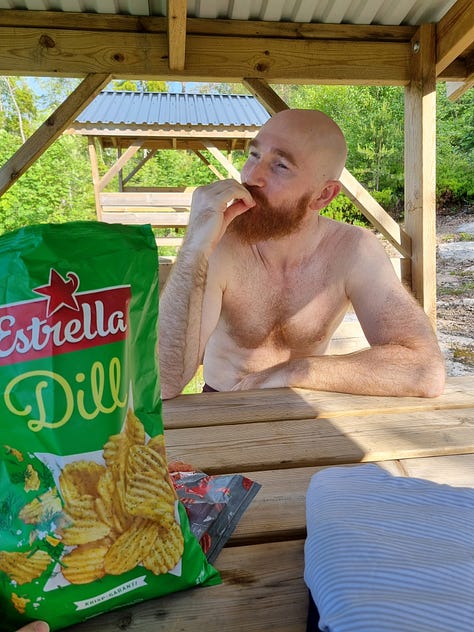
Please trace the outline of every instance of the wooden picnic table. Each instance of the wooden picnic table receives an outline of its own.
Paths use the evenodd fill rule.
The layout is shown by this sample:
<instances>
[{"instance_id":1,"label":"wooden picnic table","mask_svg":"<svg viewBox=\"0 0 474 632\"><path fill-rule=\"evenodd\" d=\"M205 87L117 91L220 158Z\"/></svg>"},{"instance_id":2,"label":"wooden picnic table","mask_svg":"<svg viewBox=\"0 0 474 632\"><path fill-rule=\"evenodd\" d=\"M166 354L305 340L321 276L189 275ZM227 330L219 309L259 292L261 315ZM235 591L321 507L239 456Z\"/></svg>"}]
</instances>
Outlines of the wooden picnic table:
<instances>
[{"instance_id":1,"label":"wooden picnic table","mask_svg":"<svg viewBox=\"0 0 474 632\"><path fill-rule=\"evenodd\" d=\"M396 475L420 477L457 486L474 486L474 375L448 379L444 395L436 399L360 396L285 388L239 392L186 395L164 402L163 411L169 460L180 459L207 473L243 473L262 485L215 564L221 573L223 584L211 587L199 587L111 612L75 626L74 632L145 632L163 630L167 632L267 632L305 632L308 596L303 579L303 549L305 534L305 493L312 475L323 468L338 465L352 465L363 462L376 462Z\"/></svg>"}]
</instances>

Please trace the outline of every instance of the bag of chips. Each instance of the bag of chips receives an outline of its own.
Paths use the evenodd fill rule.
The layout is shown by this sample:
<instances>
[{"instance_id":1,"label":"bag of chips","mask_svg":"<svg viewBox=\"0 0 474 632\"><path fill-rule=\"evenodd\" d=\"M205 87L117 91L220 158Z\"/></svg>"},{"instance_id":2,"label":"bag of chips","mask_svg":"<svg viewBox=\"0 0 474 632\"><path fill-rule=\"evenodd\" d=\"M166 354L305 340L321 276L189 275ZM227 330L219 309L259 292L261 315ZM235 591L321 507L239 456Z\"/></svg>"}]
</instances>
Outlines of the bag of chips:
<instances>
[{"instance_id":1,"label":"bag of chips","mask_svg":"<svg viewBox=\"0 0 474 632\"><path fill-rule=\"evenodd\" d=\"M36 618L47 621L53 631L126 604L141 601L200 584L219 584L219 574L207 561L196 538L191 533L185 509L178 500L168 473L164 441L157 359L158 309L158 259L153 234L149 226L108 225L97 222L73 222L61 225L37 225L0 236L0 630L9 632Z\"/></svg>"}]
</instances>

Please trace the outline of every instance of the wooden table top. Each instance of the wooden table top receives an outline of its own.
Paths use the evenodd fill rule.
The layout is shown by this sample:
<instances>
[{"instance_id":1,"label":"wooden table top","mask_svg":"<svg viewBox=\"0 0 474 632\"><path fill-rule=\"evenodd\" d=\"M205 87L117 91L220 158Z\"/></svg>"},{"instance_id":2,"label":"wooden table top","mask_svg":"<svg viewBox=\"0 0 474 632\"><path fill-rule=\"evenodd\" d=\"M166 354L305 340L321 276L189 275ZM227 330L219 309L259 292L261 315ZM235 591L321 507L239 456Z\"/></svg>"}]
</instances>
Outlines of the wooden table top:
<instances>
[{"instance_id":1,"label":"wooden table top","mask_svg":"<svg viewBox=\"0 0 474 632\"><path fill-rule=\"evenodd\" d=\"M436 399L359 396L285 388L225 393L208 393L181 396L163 403L165 435L169 460L182 460L209 474L237 472L244 474L262 485L215 564L221 573L223 585L197 588L111 612L70 628L77 632L117 631L144 632L163 629L169 632L234 632L241 631L304 632L307 612L307 590L303 582L305 523L305 495L311 476L324 467L374 461L396 475L420 477L457 486L474 486L474 376L448 378L444 395Z\"/></svg>"}]
</instances>

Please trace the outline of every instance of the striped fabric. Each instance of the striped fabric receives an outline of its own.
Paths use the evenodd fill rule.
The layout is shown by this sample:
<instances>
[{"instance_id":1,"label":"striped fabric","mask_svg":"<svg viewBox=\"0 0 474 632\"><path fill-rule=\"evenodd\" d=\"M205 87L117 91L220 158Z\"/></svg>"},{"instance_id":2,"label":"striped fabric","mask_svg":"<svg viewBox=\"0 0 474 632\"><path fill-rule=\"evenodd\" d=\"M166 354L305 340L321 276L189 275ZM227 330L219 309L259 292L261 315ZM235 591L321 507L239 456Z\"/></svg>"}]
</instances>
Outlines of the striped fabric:
<instances>
[{"instance_id":1,"label":"striped fabric","mask_svg":"<svg viewBox=\"0 0 474 632\"><path fill-rule=\"evenodd\" d=\"M474 632L474 489L450 487L419 479L394 477L374 464L353 467L328 468L314 475L309 486L306 503L308 536L305 545L305 579L320 613L319 629L326 632Z\"/></svg>"}]
</instances>

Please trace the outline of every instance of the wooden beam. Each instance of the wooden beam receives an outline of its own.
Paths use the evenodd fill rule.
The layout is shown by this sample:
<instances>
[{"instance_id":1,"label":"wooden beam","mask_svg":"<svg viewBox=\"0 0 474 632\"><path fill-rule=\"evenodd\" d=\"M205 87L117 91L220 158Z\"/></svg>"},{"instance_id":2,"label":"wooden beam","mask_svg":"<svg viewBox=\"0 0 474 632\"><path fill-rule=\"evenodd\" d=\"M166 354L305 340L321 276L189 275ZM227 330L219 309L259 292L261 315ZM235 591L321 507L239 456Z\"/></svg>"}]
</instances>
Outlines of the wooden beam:
<instances>
[{"instance_id":1,"label":"wooden beam","mask_svg":"<svg viewBox=\"0 0 474 632\"><path fill-rule=\"evenodd\" d=\"M289 107L284 100L280 98L278 94L270 87L266 81L256 78L243 78L242 83L266 109L272 115Z\"/></svg>"},{"instance_id":2,"label":"wooden beam","mask_svg":"<svg viewBox=\"0 0 474 632\"><path fill-rule=\"evenodd\" d=\"M327 24L227 19L188 18L186 31L191 34L210 35L224 34L234 37L278 37L296 39L335 39L409 42L416 31L415 26ZM0 10L0 25L15 27L30 27L42 29L59 28L74 30L84 30L125 32L166 33L168 28L168 18L160 17L90 13L83 12L79 13L55 11Z\"/></svg>"},{"instance_id":3,"label":"wooden beam","mask_svg":"<svg viewBox=\"0 0 474 632\"><path fill-rule=\"evenodd\" d=\"M142 141L137 140L132 143L124 153L114 164L100 180L99 185L99 189L102 191L107 185L118 173L122 168L136 153L140 149L142 145Z\"/></svg>"},{"instance_id":4,"label":"wooden beam","mask_svg":"<svg viewBox=\"0 0 474 632\"><path fill-rule=\"evenodd\" d=\"M222 153L216 146L208 142L204 144L205 147L227 171L229 175L228 177L232 177L240 182L240 173L235 167Z\"/></svg>"},{"instance_id":5,"label":"wooden beam","mask_svg":"<svg viewBox=\"0 0 474 632\"><path fill-rule=\"evenodd\" d=\"M0 27L0 74L36 76L82 76L89 73L107 73L119 78L146 79L160 77L164 80L192 81L241 81L242 77L256 77L272 83L302 83L404 85L408 83L409 44L402 42L382 42L337 40L230 37L218 35L188 35L186 43L186 67L181 71L170 70L168 63L168 39L166 34L76 30Z\"/></svg>"},{"instance_id":6,"label":"wooden beam","mask_svg":"<svg viewBox=\"0 0 474 632\"><path fill-rule=\"evenodd\" d=\"M412 240L412 291L430 318L434 327L436 320L436 185L435 176L436 154L436 60L435 25L428 25L421 26L412 43L412 62L411 67L412 79L405 91L405 228Z\"/></svg>"},{"instance_id":7,"label":"wooden beam","mask_svg":"<svg viewBox=\"0 0 474 632\"><path fill-rule=\"evenodd\" d=\"M447 95L449 100L454 101L461 97L467 90L474 86L474 54L471 54L466 62L468 69L468 73L464 81L456 83L450 82L446 82Z\"/></svg>"},{"instance_id":8,"label":"wooden beam","mask_svg":"<svg viewBox=\"0 0 474 632\"><path fill-rule=\"evenodd\" d=\"M87 76L56 110L33 134L0 169L0 197L27 170L62 133L74 119L93 99L110 80L110 75L100 74Z\"/></svg>"},{"instance_id":9,"label":"wooden beam","mask_svg":"<svg viewBox=\"0 0 474 632\"><path fill-rule=\"evenodd\" d=\"M186 35L187 0L168 0L167 3L168 43L169 67L171 71L180 71L184 70L185 64Z\"/></svg>"},{"instance_id":10,"label":"wooden beam","mask_svg":"<svg viewBox=\"0 0 474 632\"><path fill-rule=\"evenodd\" d=\"M148 151L146 155L139 163L123 180L123 185L126 185L141 168L156 154L157 150L153 148L153 150Z\"/></svg>"},{"instance_id":11,"label":"wooden beam","mask_svg":"<svg viewBox=\"0 0 474 632\"><path fill-rule=\"evenodd\" d=\"M92 178L94 191L96 210L97 218L100 222L102 213L102 207L100 201L100 191L99 187L100 179L100 175L98 165L97 152L95 144L93 137L88 137L88 148L91 166Z\"/></svg>"},{"instance_id":12,"label":"wooden beam","mask_svg":"<svg viewBox=\"0 0 474 632\"><path fill-rule=\"evenodd\" d=\"M357 180L347 169L344 169L342 174L340 180L344 194L352 201L363 214L388 240L404 257L410 258L412 249L410 237L401 227L383 208L373 197Z\"/></svg>"},{"instance_id":13,"label":"wooden beam","mask_svg":"<svg viewBox=\"0 0 474 632\"><path fill-rule=\"evenodd\" d=\"M445 15L440 20L436 26L436 75L438 75L474 42L474 2L471 0L458 0Z\"/></svg>"},{"instance_id":14,"label":"wooden beam","mask_svg":"<svg viewBox=\"0 0 474 632\"><path fill-rule=\"evenodd\" d=\"M194 149L193 152L210 170L219 180L224 180L225 176L221 174L217 168L205 157L199 149Z\"/></svg>"},{"instance_id":15,"label":"wooden beam","mask_svg":"<svg viewBox=\"0 0 474 632\"><path fill-rule=\"evenodd\" d=\"M137 224L151 224L152 226L176 228L182 228L187 226L189 221L189 212L176 212L134 211L108 211L104 210L102 216L102 221L109 223L119 223L136 225Z\"/></svg>"}]
</instances>

